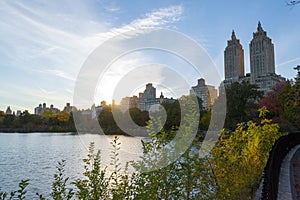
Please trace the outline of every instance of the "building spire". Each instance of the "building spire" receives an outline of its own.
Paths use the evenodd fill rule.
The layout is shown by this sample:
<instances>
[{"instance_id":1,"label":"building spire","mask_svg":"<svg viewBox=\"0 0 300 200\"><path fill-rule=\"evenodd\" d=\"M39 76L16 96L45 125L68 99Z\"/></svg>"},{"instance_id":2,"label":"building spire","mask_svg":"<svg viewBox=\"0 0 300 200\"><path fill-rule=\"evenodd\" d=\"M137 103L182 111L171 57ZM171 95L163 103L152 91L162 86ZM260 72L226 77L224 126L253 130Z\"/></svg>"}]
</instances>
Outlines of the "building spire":
<instances>
[{"instance_id":1,"label":"building spire","mask_svg":"<svg viewBox=\"0 0 300 200\"><path fill-rule=\"evenodd\" d=\"M261 22L259 21L258 23L257 32L262 32L263 30L262 25L261 27Z\"/></svg>"},{"instance_id":2,"label":"building spire","mask_svg":"<svg viewBox=\"0 0 300 200\"><path fill-rule=\"evenodd\" d=\"M231 40L232 38L232 40L236 40L236 36L234 30L232 30Z\"/></svg>"},{"instance_id":3,"label":"building spire","mask_svg":"<svg viewBox=\"0 0 300 200\"><path fill-rule=\"evenodd\" d=\"M163 99L164 97L163 92L161 92L160 98Z\"/></svg>"}]
</instances>

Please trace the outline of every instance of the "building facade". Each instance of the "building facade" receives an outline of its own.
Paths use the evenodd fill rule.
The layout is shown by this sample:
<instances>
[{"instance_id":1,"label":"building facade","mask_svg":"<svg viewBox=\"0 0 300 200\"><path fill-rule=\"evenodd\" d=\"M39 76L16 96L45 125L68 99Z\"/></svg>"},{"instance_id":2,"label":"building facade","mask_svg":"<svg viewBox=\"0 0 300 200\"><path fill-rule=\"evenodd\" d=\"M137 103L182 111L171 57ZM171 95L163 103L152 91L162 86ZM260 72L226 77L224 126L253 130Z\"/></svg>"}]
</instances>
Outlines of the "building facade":
<instances>
[{"instance_id":1,"label":"building facade","mask_svg":"<svg viewBox=\"0 0 300 200\"><path fill-rule=\"evenodd\" d=\"M73 105L72 107L70 103L66 103L66 105L63 110L64 111L70 113L73 111Z\"/></svg>"},{"instance_id":2,"label":"building facade","mask_svg":"<svg viewBox=\"0 0 300 200\"><path fill-rule=\"evenodd\" d=\"M54 112L56 114L57 114L61 111L59 109L54 107L52 103L50 106L50 108L46 106L46 103L43 103L43 106L42 104L38 104L40 105L34 109L35 116L36 115L40 115L46 110L50 110Z\"/></svg>"},{"instance_id":3,"label":"building facade","mask_svg":"<svg viewBox=\"0 0 300 200\"><path fill-rule=\"evenodd\" d=\"M165 98L162 92L159 98L156 98L156 89L157 88L153 87L152 83L148 83L147 85L146 83L146 88L144 92L140 92L138 97L136 96L129 97L125 97L121 99L119 108L124 112L125 111L130 108L135 108L135 107L141 110L142 111L157 111L160 109L160 105L165 102L170 102L172 103L176 100L172 98Z\"/></svg>"},{"instance_id":4,"label":"building facade","mask_svg":"<svg viewBox=\"0 0 300 200\"><path fill-rule=\"evenodd\" d=\"M12 115L13 114L11 109L10 106L8 106L5 113L7 115Z\"/></svg>"},{"instance_id":5,"label":"building facade","mask_svg":"<svg viewBox=\"0 0 300 200\"><path fill-rule=\"evenodd\" d=\"M123 107L126 111L126 109L131 108L137 107L138 99L138 97L137 96L127 97L129 96L122 98L120 102L120 106Z\"/></svg>"},{"instance_id":6,"label":"building facade","mask_svg":"<svg viewBox=\"0 0 300 200\"><path fill-rule=\"evenodd\" d=\"M16 115L18 117L22 115L22 114L21 110L17 110Z\"/></svg>"},{"instance_id":7,"label":"building facade","mask_svg":"<svg viewBox=\"0 0 300 200\"><path fill-rule=\"evenodd\" d=\"M249 45L250 55L250 66L252 81L255 82L256 78L260 77L258 76L263 76L271 74L275 74L275 68L274 49L274 45L271 40L267 35L266 31L264 31L262 27L260 22L259 21L257 29L255 33L253 33L253 38L250 43Z\"/></svg>"},{"instance_id":8,"label":"building facade","mask_svg":"<svg viewBox=\"0 0 300 200\"><path fill-rule=\"evenodd\" d=\"M137 107L141 110L149 110L151 106L152 105L160 102L156 102L156 88L153 87L152 83L148 83L147 85L146 83L146 88L143 93L139 93L139 96L137 102Z\"/></svg>"},{"instance_id":9,"label":"building facade","mask_svg":"<svg viewBox=\"0 0 300 200\"><path fill-rule=\"evenodd\" d=\"M239 78L244 77L244 51L242 45L241 45L239 40L237 39L234 31L232 31L231 40L227 40L227 47L225 48L224 55L225 80L226 79L227 80L238 81Z\"/></svg>"},{"instance_id":10,"label":"building facade","mask_svg":"<svg viewBox=\"0 0 300 200\"><path fill-rule=\"evenodd\" d=\"M198 79L198 83L197 85L192 87L190 91L190 94L193 94L199 97L202 101L202 108L206 110L211 108L213 104L217 97L217 91L214 86L208 85L206 85L205 81L202 77L201 79Z\"/></svg>"}]
</instances>

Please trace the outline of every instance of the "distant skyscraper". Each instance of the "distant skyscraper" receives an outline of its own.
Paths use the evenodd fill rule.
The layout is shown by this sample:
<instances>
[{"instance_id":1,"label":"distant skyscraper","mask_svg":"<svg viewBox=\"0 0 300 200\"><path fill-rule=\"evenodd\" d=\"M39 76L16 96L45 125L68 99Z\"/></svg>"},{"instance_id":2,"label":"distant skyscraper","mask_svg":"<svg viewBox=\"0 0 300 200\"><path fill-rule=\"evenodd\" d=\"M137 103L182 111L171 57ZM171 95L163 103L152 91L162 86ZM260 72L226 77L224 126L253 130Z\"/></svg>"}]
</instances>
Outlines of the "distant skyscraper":
<instances>
[{"instance_id":1,"label":"distant skyscraper","mask_svg":"<svg viewBox=\"0 0 300 200\"><path fill-rule=\"evenodd\" d=\"M17 117L21 116L22 113L21 110L17 110L16 116L19 116Z\"/></svg>"},{"instance_id":2,"label":"distant skyscraper","mask_svg":"<svg viewBox=\"0 0 300 200\"><path fill-rule=\"evenodd\" d=\"M244 51L242 45L241 45L239 40L237 39L234 31L232 31L231 40L227 40L227 47L225 48L224 55L225 80L226 79L227 80L238 81L239 78L244 77Z\"/></svg>"},{"instance_id":3,"label":"distant skyscraper","mask_svg":"<svg viewBox=\"0 0 300 200\"><path fill-rule=\"evenodd\" d=\"M121 99L120 104L122 106L127 109L130 108L138 107L137 106L138 97L137 96L133 96L131 97L125 97Z\"/></svg>"},{"instance_id":4,"label":"distant skyscraper","mask_svg":"<svg viewBox=\"0 0 300 200\"><path fill-rule=\"evenodd\" d=\"M64 111L69 112L67 113L71 113L73 109L73 106L70 105L70 103L66 103L66 105L63 110Z\"/></svg>"},{"instance_id":5,"label":"distant skyscraper","mask_svg":"<svg viewBox=\"0 0 300 200\"><path fill-rule=\"evenodd\" d=\"M6 110L6 115L11 115L12 113L12 111L9 105Z\"/></svg>"},{"instance_id":6,"label":"distant skyscraper","mask_svg":"<svg viewBox=\"0 0 300 200\"><path fill-rule=\"evenodd\" d=\"M146 83L146 88L144 92L145 93L140 93L140 94L139 98L150 99L155 99L156 97L156 87L155 89L152 85L152 83L148 83L147 85Z\"/></svg>"},{"instance_id":7,"label":"distant skyscraper","mask_svg":"<svg viewBox=\"0 0 300 200\"><path fill-rule=\"evenodd\" d=\"M139 97L133 96L134 97L130 97L130 101L132 105L133 106L138 108L143 111L155 111L159 110L160 104L164 102L168 102L173 103L175 100L172 98L169 99L169 98L164 97L162 93L161 94L160 98L156 98L156 89L157 88L153 87L152 83L148 83L146 86L146 88L143 93L139 93ZM128 101L129 99L124 99L123 102L128 104Z\"/></svg>"},{"instance_id":8,"label":"distant skyscraper","mask_svg":"<svg viewBox=\"0 0 300 200\"><path fill-rule=\"evenodd\" d=\"M274 46L271 39L267 37L267 33L263 29L260 22L259 21L257 29L255 33L253 33L253 38L249 46L250 48L250 64L251 76L252 82L253 82L260 76L275 74L275 69L274 50Z\"/></svg>"},{"instance_id":9,"label":"distant skyscraper","mask_svg":"<svg viewBox=\"0 0 300 200\"><path fill-rule=\"evenodd\" d=\"M202 101L202 105L205 110L208 109L210 109L212 106L217 97L217 91L214 86L208 85L205 84L205 80L202 78L200 79L198 79L198 83L197 85L192 87L190 91L190 94L193 94L199 97Z\"/></svg>"},{"instance_id":10,"label":"distant skyscraper","mask_svg":"<svg viewBox=\"0 0 300 200\"><path fill-rule=\"evenodd\" d=\"M141 110L149 110L150 106L153 104L157 104L159 103L159 99L157 102L156 97L156 88L153 87L152 83L148 83L147 85L146 83L146 88L144 92L143 93L139 93L139 99L138 97L137 107Z\"/></svg>"}]
</instances>

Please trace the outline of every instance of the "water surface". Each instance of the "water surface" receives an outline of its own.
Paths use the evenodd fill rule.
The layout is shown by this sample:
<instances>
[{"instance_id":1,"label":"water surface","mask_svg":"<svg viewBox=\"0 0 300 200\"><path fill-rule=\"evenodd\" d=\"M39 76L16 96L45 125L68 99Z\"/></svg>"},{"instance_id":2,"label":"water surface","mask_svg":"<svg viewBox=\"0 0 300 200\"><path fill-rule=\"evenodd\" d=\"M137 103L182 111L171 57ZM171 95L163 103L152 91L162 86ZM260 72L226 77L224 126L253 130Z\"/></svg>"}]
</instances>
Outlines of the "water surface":
<instances>
[{"instance_id":1,"label":"water surface","mask_svg":"<svg viewBox=\"0 0 300 200\"><path fill-rule=\"evenodd\" d=\"M37 192L48 196L51 191L51 184L53 181L53 174L55 174L57 162L63 159L66 160L65 174L72 180L82 176L83 168L83 164L82 159L85 158L88 152L87 148L91 142L95 142L97 148L101 149L103 164L109 165L111 146L110 142L113 140L114 136L94 135L90 134L80 135L68 133L0 133L0 186L2 191L9 192L16 189L20 180L30 179L30 184L28 187L28 197L32 197ZM120 137L121 146L120 157L124 166L126 161L137 160L141 153L141 138L137 137L118 136Z\"/></svg>"}]
</instances>

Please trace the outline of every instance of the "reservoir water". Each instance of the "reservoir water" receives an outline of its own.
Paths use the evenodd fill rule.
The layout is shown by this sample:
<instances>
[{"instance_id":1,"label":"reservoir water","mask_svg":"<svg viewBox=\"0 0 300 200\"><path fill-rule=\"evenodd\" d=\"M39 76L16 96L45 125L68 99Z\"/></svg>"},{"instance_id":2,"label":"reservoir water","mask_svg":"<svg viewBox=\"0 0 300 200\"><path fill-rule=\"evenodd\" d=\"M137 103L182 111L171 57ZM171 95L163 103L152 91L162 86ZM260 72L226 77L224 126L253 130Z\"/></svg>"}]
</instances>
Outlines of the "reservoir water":
<instances>
[{"instance_id":1,"label":"reservoir water","mask_svg":"<svg viewBox=\"0 0 300 200\"><path fill-rule=\"evenodd\" d=\"M53 175L56 171L57 161L66 160L65 174L73 181L77 178L82 177L83 167L82 159L87 157L89 142L95 142L96 149L100 149L103 163L109 167L110 153L112 148L110 142L113 140L114 136L97 135L87 134L81 135L69 133L0 133L0 185L1 191L9 192L18 189L18 184L21 180L30 179L30 184L27 189L28 192L27 199L32 199L35 195L36 192L48 197L51 190L51 185L53 181ZM142 154L141 141L144 138L134 137L119 136L119 142L121 142L120 158L123 165L124 166L127 161L136 160Z\"/></svg>"}]
</instances>

